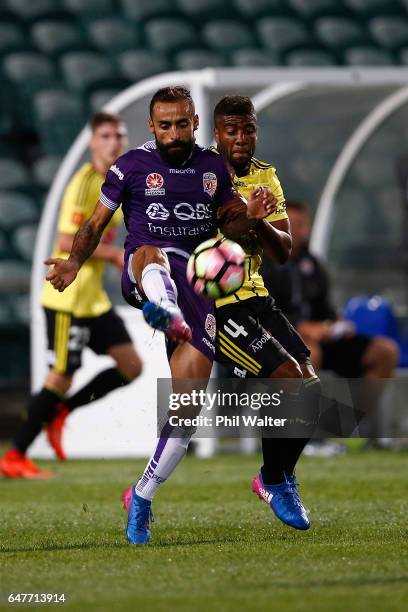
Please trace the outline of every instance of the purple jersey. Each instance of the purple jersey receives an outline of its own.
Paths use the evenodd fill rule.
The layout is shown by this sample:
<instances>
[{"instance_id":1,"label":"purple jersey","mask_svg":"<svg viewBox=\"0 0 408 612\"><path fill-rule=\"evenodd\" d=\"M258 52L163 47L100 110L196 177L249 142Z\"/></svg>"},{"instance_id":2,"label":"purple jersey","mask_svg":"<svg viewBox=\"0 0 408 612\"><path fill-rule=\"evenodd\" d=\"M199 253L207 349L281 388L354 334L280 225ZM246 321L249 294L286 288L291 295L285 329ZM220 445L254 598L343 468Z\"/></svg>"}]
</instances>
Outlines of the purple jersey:
<instances>
[{"instance_id":1,"label":"purple jersey","mask_svg":"<svg viewBox=\"0 0 408 612\"><path fill-rule=\"evenodd\" d=\"M100 199L101 203L113 210L122 205L125 223L128 233L124 247L128 253L143 245L151 245L160 247L168 251L191 253L199 243L217 234L217 208L233 198L235 191L226 165L221 156L196 145L188 164L181 168L174 168L161 157L154 141L149 141L139 148L131 150L119 158L111 167L107 174Z\"/></svg>"}]
</instances>

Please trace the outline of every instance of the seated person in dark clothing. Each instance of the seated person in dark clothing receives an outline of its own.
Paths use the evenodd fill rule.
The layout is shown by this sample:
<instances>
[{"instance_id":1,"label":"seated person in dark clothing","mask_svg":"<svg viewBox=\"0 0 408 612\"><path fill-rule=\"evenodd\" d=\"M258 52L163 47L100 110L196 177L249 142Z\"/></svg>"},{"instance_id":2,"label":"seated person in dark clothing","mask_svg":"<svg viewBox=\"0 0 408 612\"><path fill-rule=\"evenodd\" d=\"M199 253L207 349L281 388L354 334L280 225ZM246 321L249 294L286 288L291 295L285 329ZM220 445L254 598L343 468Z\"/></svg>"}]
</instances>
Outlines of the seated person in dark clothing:
<instances>
[{"instance_id":1,"label":"seated person in dark clothing","mask_svg":"<svg viewBox=\"0 0 408 612\"><path fill-rule=\"evenodd\" d=\"M265 285L275 299L277 304L299 331L311 351L312 364L316 370L330 370L341 376L349 378L391 378L398 361L399 352L396 343L391 339L379 336L370 337L357 334L352 323L338 319L330 299L329 280L323 263L310 253L308 244L311 228L311 220L308 207L304 203L287 201L286 205L291 227L292 241L292 254L287 264L280 266L276 266L265 258L261 270Z\"/></svg>"}]
</instances>

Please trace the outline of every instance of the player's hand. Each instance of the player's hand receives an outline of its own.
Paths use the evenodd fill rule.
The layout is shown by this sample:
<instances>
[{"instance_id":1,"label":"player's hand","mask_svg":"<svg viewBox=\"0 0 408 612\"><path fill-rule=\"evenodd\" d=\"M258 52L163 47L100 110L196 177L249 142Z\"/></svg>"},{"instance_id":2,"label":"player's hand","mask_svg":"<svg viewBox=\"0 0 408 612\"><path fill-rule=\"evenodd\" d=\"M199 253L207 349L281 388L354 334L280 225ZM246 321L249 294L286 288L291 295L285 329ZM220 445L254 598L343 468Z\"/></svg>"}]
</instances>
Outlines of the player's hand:
<instances>
[{"instance_id":1,"label":"player's hand","mask_svg":"<svg viewBox=\"0 0 408 612\"><path fill-rule=\"evenodd\" d=\"M276 210L277 200L270 190L267 188L257 187L250 192L247 203L247 219L260 220L265 218Z\"/></svg>"},{"instance_id":2,"label":"player's hand","mask_svg":"<svg viewBox=\"0 0 408 612\"><path fill-rule=\"evenodd\" d=\"M72 260L68 260L57 258L50 258L44 261L45 265L54 266L48 272L46 276L46 280L51 282L54 288L60 292L63 292L76 278L79 268Z\"/></svg>"}]
</instances>

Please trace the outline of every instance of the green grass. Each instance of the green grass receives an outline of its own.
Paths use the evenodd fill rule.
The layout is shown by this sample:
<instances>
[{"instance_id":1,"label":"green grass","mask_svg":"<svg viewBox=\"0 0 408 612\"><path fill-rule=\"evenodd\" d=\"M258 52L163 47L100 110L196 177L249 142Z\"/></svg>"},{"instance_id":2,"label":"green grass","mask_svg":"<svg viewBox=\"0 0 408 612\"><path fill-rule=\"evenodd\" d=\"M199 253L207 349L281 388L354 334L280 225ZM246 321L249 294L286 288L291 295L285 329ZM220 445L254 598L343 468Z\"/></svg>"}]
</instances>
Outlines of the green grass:
<instances>
[{"instance_id":1,"label":"green grass","mask_svg":"<svg viewBox=\"0 0 408 612\"><path fill-rule=\"evenodd\" d=\"M0 481L0 592L66 592L69 604L51 607L76 610L199 611L274 610L340 611L403 611L408 600L407 575L407 455L388 452L353 452L335 459L303 459L298 470L302 497L314 523L308 532L299 532L281 524L250 491L251 476L256 472L260 458L231 455L203 461L188 456L158 495L154 507L156 516L151 545L147 547L131 547L124 540L125 515L118 500L123 486L133 481L144 465L142 461L73 461L63 464L40 462L43 467L57 470L58 477L52 481Z\"/></svg>"}]
</instances>

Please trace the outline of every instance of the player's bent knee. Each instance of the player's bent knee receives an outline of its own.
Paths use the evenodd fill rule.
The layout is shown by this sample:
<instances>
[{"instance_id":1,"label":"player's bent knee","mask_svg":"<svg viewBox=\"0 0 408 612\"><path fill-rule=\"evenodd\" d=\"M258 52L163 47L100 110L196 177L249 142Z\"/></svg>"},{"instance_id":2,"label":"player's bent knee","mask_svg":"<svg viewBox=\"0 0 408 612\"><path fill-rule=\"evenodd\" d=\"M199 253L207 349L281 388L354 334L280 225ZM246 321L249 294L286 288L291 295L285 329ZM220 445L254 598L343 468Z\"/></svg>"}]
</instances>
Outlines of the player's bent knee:
<instances>
[{"instance_id":1,"label":"player's bent knee","mask_svg":"<svg viewBox=\"0 0 408 612\"><path fill-rule=\"evenodd\" d=\"M143 368L142 363L139 358L138 362L128 363L125 367L119 368L123 375L125 376L129 383L136 379L141 375Z\"/></svg>"},{"instance_id":2,"label":"player's bent knee","mask_svg":"<svg viewBox=\"0 0 408 612\"><path fill-rule=\"evenodd\" d=\"M291 357L277 367L269 377L276 380L279 379L279 384L285 393L294 394L298 394L301 390L303 378L302 372L299 365L296 360Z\"/></svg>"},{"instance_id":3,"label":"player's bent knee","mask_svg":"<svg viewBox=\"0 0 408 612\"><path fill-rule=\"evenodd\" d=\"M296 360L291 357L288 359L275 369L270 376L272 378L278 378L299 379L303 378L302 370Z\"/></svg>"},{"instance_id":4,"label":"player's bent knee","mask_svg":"<svg viewBox=\"0 0 408 612\"><path fill-rule=\"evenodd\" d=\"M141 277L143 270L147 265L155 263L164 267L170 272L170 264L166 252L161 249L161 248L149 245L143 245L136 250L133 254L132 261L132 271L138 283L141 284Z\"/></svg>"}]
</instances>

